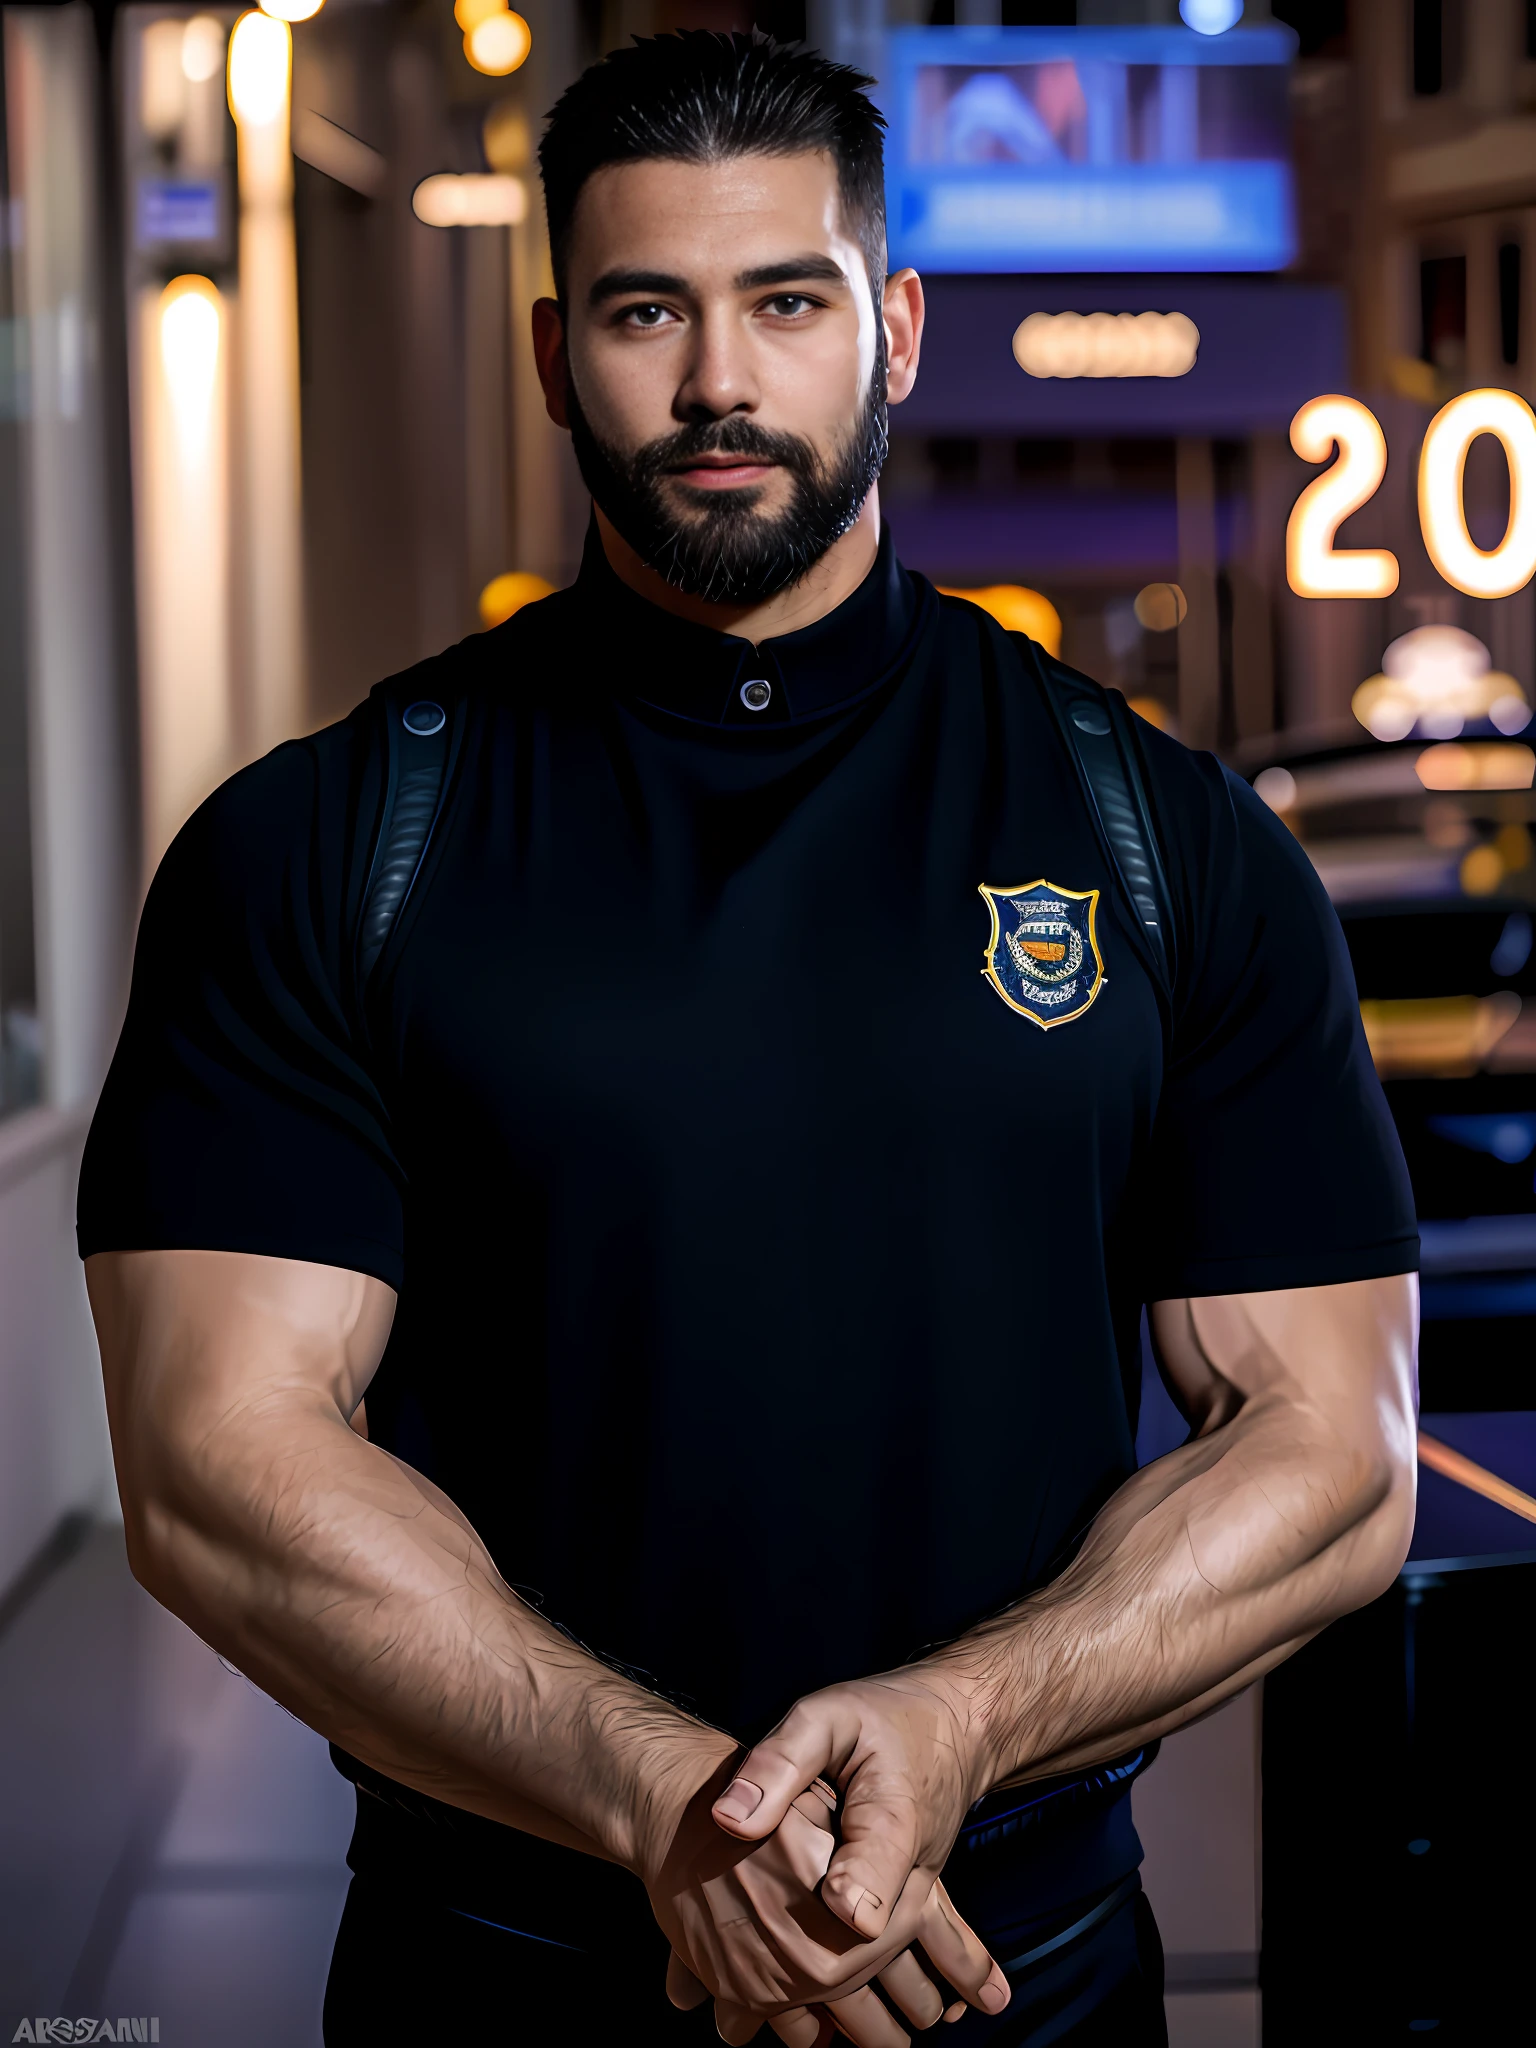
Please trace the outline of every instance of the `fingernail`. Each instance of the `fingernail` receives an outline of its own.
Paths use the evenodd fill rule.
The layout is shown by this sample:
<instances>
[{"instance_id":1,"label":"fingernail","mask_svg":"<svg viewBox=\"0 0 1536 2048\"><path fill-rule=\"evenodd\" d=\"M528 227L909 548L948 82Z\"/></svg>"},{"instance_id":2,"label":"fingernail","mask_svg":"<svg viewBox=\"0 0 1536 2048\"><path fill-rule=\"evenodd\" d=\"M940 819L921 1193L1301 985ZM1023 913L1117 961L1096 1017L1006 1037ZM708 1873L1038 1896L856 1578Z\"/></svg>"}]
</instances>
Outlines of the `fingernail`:
<instances>
[{"instance_id":1,"label":"fingernail","mask_svg":"<svg viewBox=\"0 0 1536 2048\"><path fill-rule=\"evenodd\" d=\"M985 2012L996 2015L1009 2003L1010 1994L1007 1987L990 1980L981 1988L977 1999Z\"/></svg>"},{"instance_id":2,"label":"fingernail","mask_svg":"<svg viewBox=\"0 0 1536 2048\"><path fill-rule=\"evenodd\" d=\"M871 1934L879 1931L879 1918L882 1901L878 1896L846 1879L834 1879L826 1888L841 1902L855 1930L862 1933L861 1918L869 1923Z\"/></svg>"},{"instance_id":3,"label":"fingernail","mask_svg":"<svg viewBox=\"0 0 1536 2048\"><path fill-rule=\"evenodd\" d=\"M738 1779L732 1782L715 1803L714 1810L719 1817L734 1821L743 1821L751 1816L762 1802L763 1794L762 1789L746 1781Z\"/></svg>"}]
</instances>

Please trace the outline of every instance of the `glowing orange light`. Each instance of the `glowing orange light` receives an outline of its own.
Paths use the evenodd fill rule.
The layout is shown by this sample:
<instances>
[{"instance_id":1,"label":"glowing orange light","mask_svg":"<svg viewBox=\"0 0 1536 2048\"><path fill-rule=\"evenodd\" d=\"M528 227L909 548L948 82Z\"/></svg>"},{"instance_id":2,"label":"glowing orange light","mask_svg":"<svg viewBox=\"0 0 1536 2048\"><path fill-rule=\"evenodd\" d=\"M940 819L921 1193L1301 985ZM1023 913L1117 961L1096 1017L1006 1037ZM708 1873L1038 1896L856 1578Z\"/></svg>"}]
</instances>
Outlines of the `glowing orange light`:
<instances>
[{"instance_id":1,"label":"glowing orange light","mask_svg":"<svg viewBox=\"0 0 1536 2048\"><path fill-rule=\"evenodd\" d=\"M520 179L496 173L437 173L423 180L412 193L412 210L425 224L436 227L452 227L519 224L527 215L527 188Z\"/></svg>"},{"instance_id":2,"label":"glowing orange light","mask_svg":"<svg viewBox=\"0 0 1536 2048\"><path fill-rule=\"evenodd\" d=\"M1133 604L1134 615L1144 630L1164 632L1176 629L1187 615L1188 606L1184 591L1175 583L1157 582L1143 587L1138 593Z\"/></svg>"},{"instance_id":3,"label":"glowing orange light","mask_svg":"<svg viewBox=\"0 0 1536 2048\"><path fill-rule=\"evenodd\" d=\"M203 275L183 275L166 285L160 301L160 350L166 390L183 450L201 452L209 439L222 331L222 299L215 285Z\"/></svg>"},{"instance_id":4,"label":"glowing orange light","mask_svg":"<svg viewBox=\"0 0 1536 2048\"><path fill-rule=\"evenodd\" d=\"M1041 311L1028 315L1013 334L1013 356L1025 373L1037 378L1176 378L1188 374L1195 366L1201 336L1194 322L1182 312L1052 313Z\"/></svg>"},{"instance_id":5,"label":"glowing orange light","mask_svg":"<svg viewBox=\"0 0 1536 2048\"><path fill-rule=\"evenodd\" d=\"M497 11L482 18L467 32L464 42L465 55L472 67L489 76L504 76L516 71L526 59L531 48L531 31L522 16L511 11Z\"/></svg>"},{"instance_id":6,"label":"glowing orange light","mask_svg":"<svg viewBox=\"0 0 1536 2048\"><path fill-rule=\"evenodd\" d=\"M1324 462L1337 444L1338 460L1303 490L1291 513L1286 535L1287 573L1291 588L1305 598L1385 597L1398 587L1399 567L1396 556L1387 549L1335 549L1333 540L1341 523L1373 496L1385 473L1387 454L1385 438L1376 417L1360 402L1341 394L1314 398L1299 409L1291 424L1290 437L1294 450L1308 462Z\"/></svg>"},{"instance_id":7,"label":"glowing orange light","mask_svg":"<svg viewBox=\"0 0 1536 2048\"><path fill-rule=\"evenodd\" d=\"M1455 397L1435 416L1426 432L1421 453L1418 483L1419 512L1426 548L1436 569L1452 587L1475 597L1493 599L1522 590L1536 572L1536 414L1513 392L1480 388ZM1510 502L1508 525L1501 543L1492 550L1479 549L1468 530L1463 494L1464 465L1473 439L1489 433L1503 446L1509 468Z\"/></svg>"},{"instance_id":8,"label":"glowing orange light","mask_svg":"<svg viewBox=\"0 0 1536 2048\"><path fill-rule=\"evenodd\" d=\"M1040 592L1018 585L1004 584L970 589L944 588L944 594L966 599L991 615L1005 630L1022 632L1042 646L1053 657L1059 656L1062 638L1062 621L1056 609Z\"/></svg>"},{"instance_id":9,"label":"glowing orange light","mask_svg":"<svg viewBox=\"0 0 1536 2048\"><path fill-rule=\"evenodd\" d=\"M239 17L228 45L228 92L231 111L237 122L260 128L276 121L283 115L288 99L291 71L291 36L287 24L264 12L253 10Z\"/></svg>"},{"instance_id":10,"label":"glowing orange light","mask_svg":"<svg viewBox=\"0 0 1536 2048\"><path fill-rule=\"evenodd\" d=\"M530 572L504 572L492 579L481 592L479 601L480 618L485 628L490 629L503 623L523 607L552 594L554 586L543 578Z\"/></svg>"},{"instance_id":11,"label":"glowing orange light","mask_svg":"<svg viewBox=\"0 0 1536 2048\"><path fill-rule=\"evenodd\" d=\"M1529 789L1536 778L1536 754L1530 746L1515 742L1480 743L1449 742L1426 747L1416 760L1416 772L1423 787L1433 790L1490 789Z\"/></svg>"}]
</instances>

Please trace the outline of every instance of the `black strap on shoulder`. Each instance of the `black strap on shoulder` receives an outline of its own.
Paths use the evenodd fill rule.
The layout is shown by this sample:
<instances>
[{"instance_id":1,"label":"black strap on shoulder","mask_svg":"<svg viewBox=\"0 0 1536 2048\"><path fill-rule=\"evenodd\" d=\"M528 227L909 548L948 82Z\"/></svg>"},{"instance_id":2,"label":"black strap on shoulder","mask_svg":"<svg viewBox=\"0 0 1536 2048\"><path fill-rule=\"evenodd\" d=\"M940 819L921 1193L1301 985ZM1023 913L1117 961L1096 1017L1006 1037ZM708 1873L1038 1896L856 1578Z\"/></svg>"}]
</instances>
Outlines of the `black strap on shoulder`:
<instances>
[{"instance_id":1,"label":"black strap on shoulder","mask_svg":"<svg viewBox=\"0 0 1536 2048\"><path fill-rule=\"evenodd\" d=\"M1044 695L1071 756L1166 993L1172 989L1176 964L1170 894L1128 708L1120 692L1106 689L1031 646ZM381 711L384 754L378 824L358 922L356 945L358 987L364 988L415 886L440 817L463 725L464 702L418 694L406 679L391 679L373 693Z\"/></svg>"},{"instance_id":2,"label":"black strap on shoulder","mask_svg":"<svg viewBox=\"0 0 1536 2048\"><path fill-rule=\"evenodd\" d=\"M1172 991L1177 964L1170 895L1161 850L1142 771L1132 715L1121 692L1103 687L1035 648L1037 666L1047 700L1070 755L1076 760L1088 798L1167 994Z\"/></svg>"},{"instance_id":3,"label":"black strap on shoulder","mask_svg":"<svg viewBox=\"0 0 1536 2048\"><path fill-rule=\"evenodd\" d=\"M380 800L372 856L357 923L356 944L357 986L364 988L412 893L440 817L465 717L463 698L425 694L420 675L381 683L373 694L381 715L383 757Z\"/></svg>"}]
</instances>

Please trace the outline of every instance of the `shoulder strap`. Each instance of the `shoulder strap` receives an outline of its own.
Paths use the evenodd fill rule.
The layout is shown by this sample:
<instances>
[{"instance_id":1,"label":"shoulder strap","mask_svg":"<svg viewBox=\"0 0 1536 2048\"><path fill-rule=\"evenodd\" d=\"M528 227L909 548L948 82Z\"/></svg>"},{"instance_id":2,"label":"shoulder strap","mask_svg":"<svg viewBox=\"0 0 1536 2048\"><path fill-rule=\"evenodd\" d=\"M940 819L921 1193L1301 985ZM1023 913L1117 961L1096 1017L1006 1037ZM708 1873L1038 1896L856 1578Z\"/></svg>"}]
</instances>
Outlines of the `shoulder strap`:
<instances>
[{"instance_id":1,"label":"shoulder strap","mask_svg":"<svg viewBox=\"0 0 1536 2048\"><path fill-rule=\"evenodd\" d=\"M367 880L362 894L354 941L358 989L363 989L399 919L419 875L441 814L464 724L464 698L456 694L423 694L423 677L409 674L380 683L372 694L379 715L375 727L381 751L378 810Z\"/></svg>"},{"instance_id":2,"label":"shoulder strap","mask_svg":"<svg viewBox=\"0 0 1536 2048\"><path fill-rule=\"evenodd\" d=\"M1176 962L1168 885L1128 707L1120 692L1099 685L1033 647L1043 692L1101 829L1122 886L1138 920L1166 992L1172 988ZM364 988L410 896L440 818L463 726L464 701L417 695L408 678L395 678L376 687L383 751L379 815L355 939L358 987Z\"/></svg>"},{"instance_id":3,"label":"shoulder strap","mask_svg":"<svg viewBox=\"0 0 1536 2048\"><path fill-rule=\"evenodd\" d=\"M1071 757L1076 762L1091 808L1101 828L1121 884L1140 925L1166 994L1172 991L1177 965L1170 895L1159 840L1145 784L1131 712L1119 690L1105 688L1035 648L1036 663L1045 696Z\"/></svg>"}]
</instances>

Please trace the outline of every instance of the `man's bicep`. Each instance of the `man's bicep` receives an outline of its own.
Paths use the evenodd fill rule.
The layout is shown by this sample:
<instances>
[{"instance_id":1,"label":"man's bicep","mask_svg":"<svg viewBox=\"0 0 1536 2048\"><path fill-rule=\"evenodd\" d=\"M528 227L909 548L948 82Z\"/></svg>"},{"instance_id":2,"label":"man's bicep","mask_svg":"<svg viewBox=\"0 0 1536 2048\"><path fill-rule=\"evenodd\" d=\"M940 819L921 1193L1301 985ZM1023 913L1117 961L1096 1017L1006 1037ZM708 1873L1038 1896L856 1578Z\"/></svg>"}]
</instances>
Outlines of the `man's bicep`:
<instances>
[{"instance_id":1,"label":"man's bicep","mask_svg":"<svg viewBox=\"0 0 1536 2048\"><path fill-rule=\"evenodd\" d=\"M103 1360L108 1405L121 1482L130 1489L168 1455L185 1454L236 1411L283 1397L332 1404L340 1418L351 1419L377 1367L393 1320L396 1293L378 1278L342 1268L246 1253L178 1249L96 1253L85 1261L87 1285Z\"/></svg>"},{"instance_id":2,"label":"man's bicep","mask_svg":"<svg viewBox=\"0 0 1536 2048\"><path fill-rule=\"evenodd\" d=\"M1415 1402L1414 1366L1418 1325L1418 1276L1404 1273L1324 1285L1155 1302L1149 1310L1154 1346L1164 1376L1199 1430L1217 1426L1247 1400L1268 1393L1299 1401L1351 1436L1380 1434L1394 1443L1406 1435L1410 1454Z\"/></svg>"}]
</instances>

